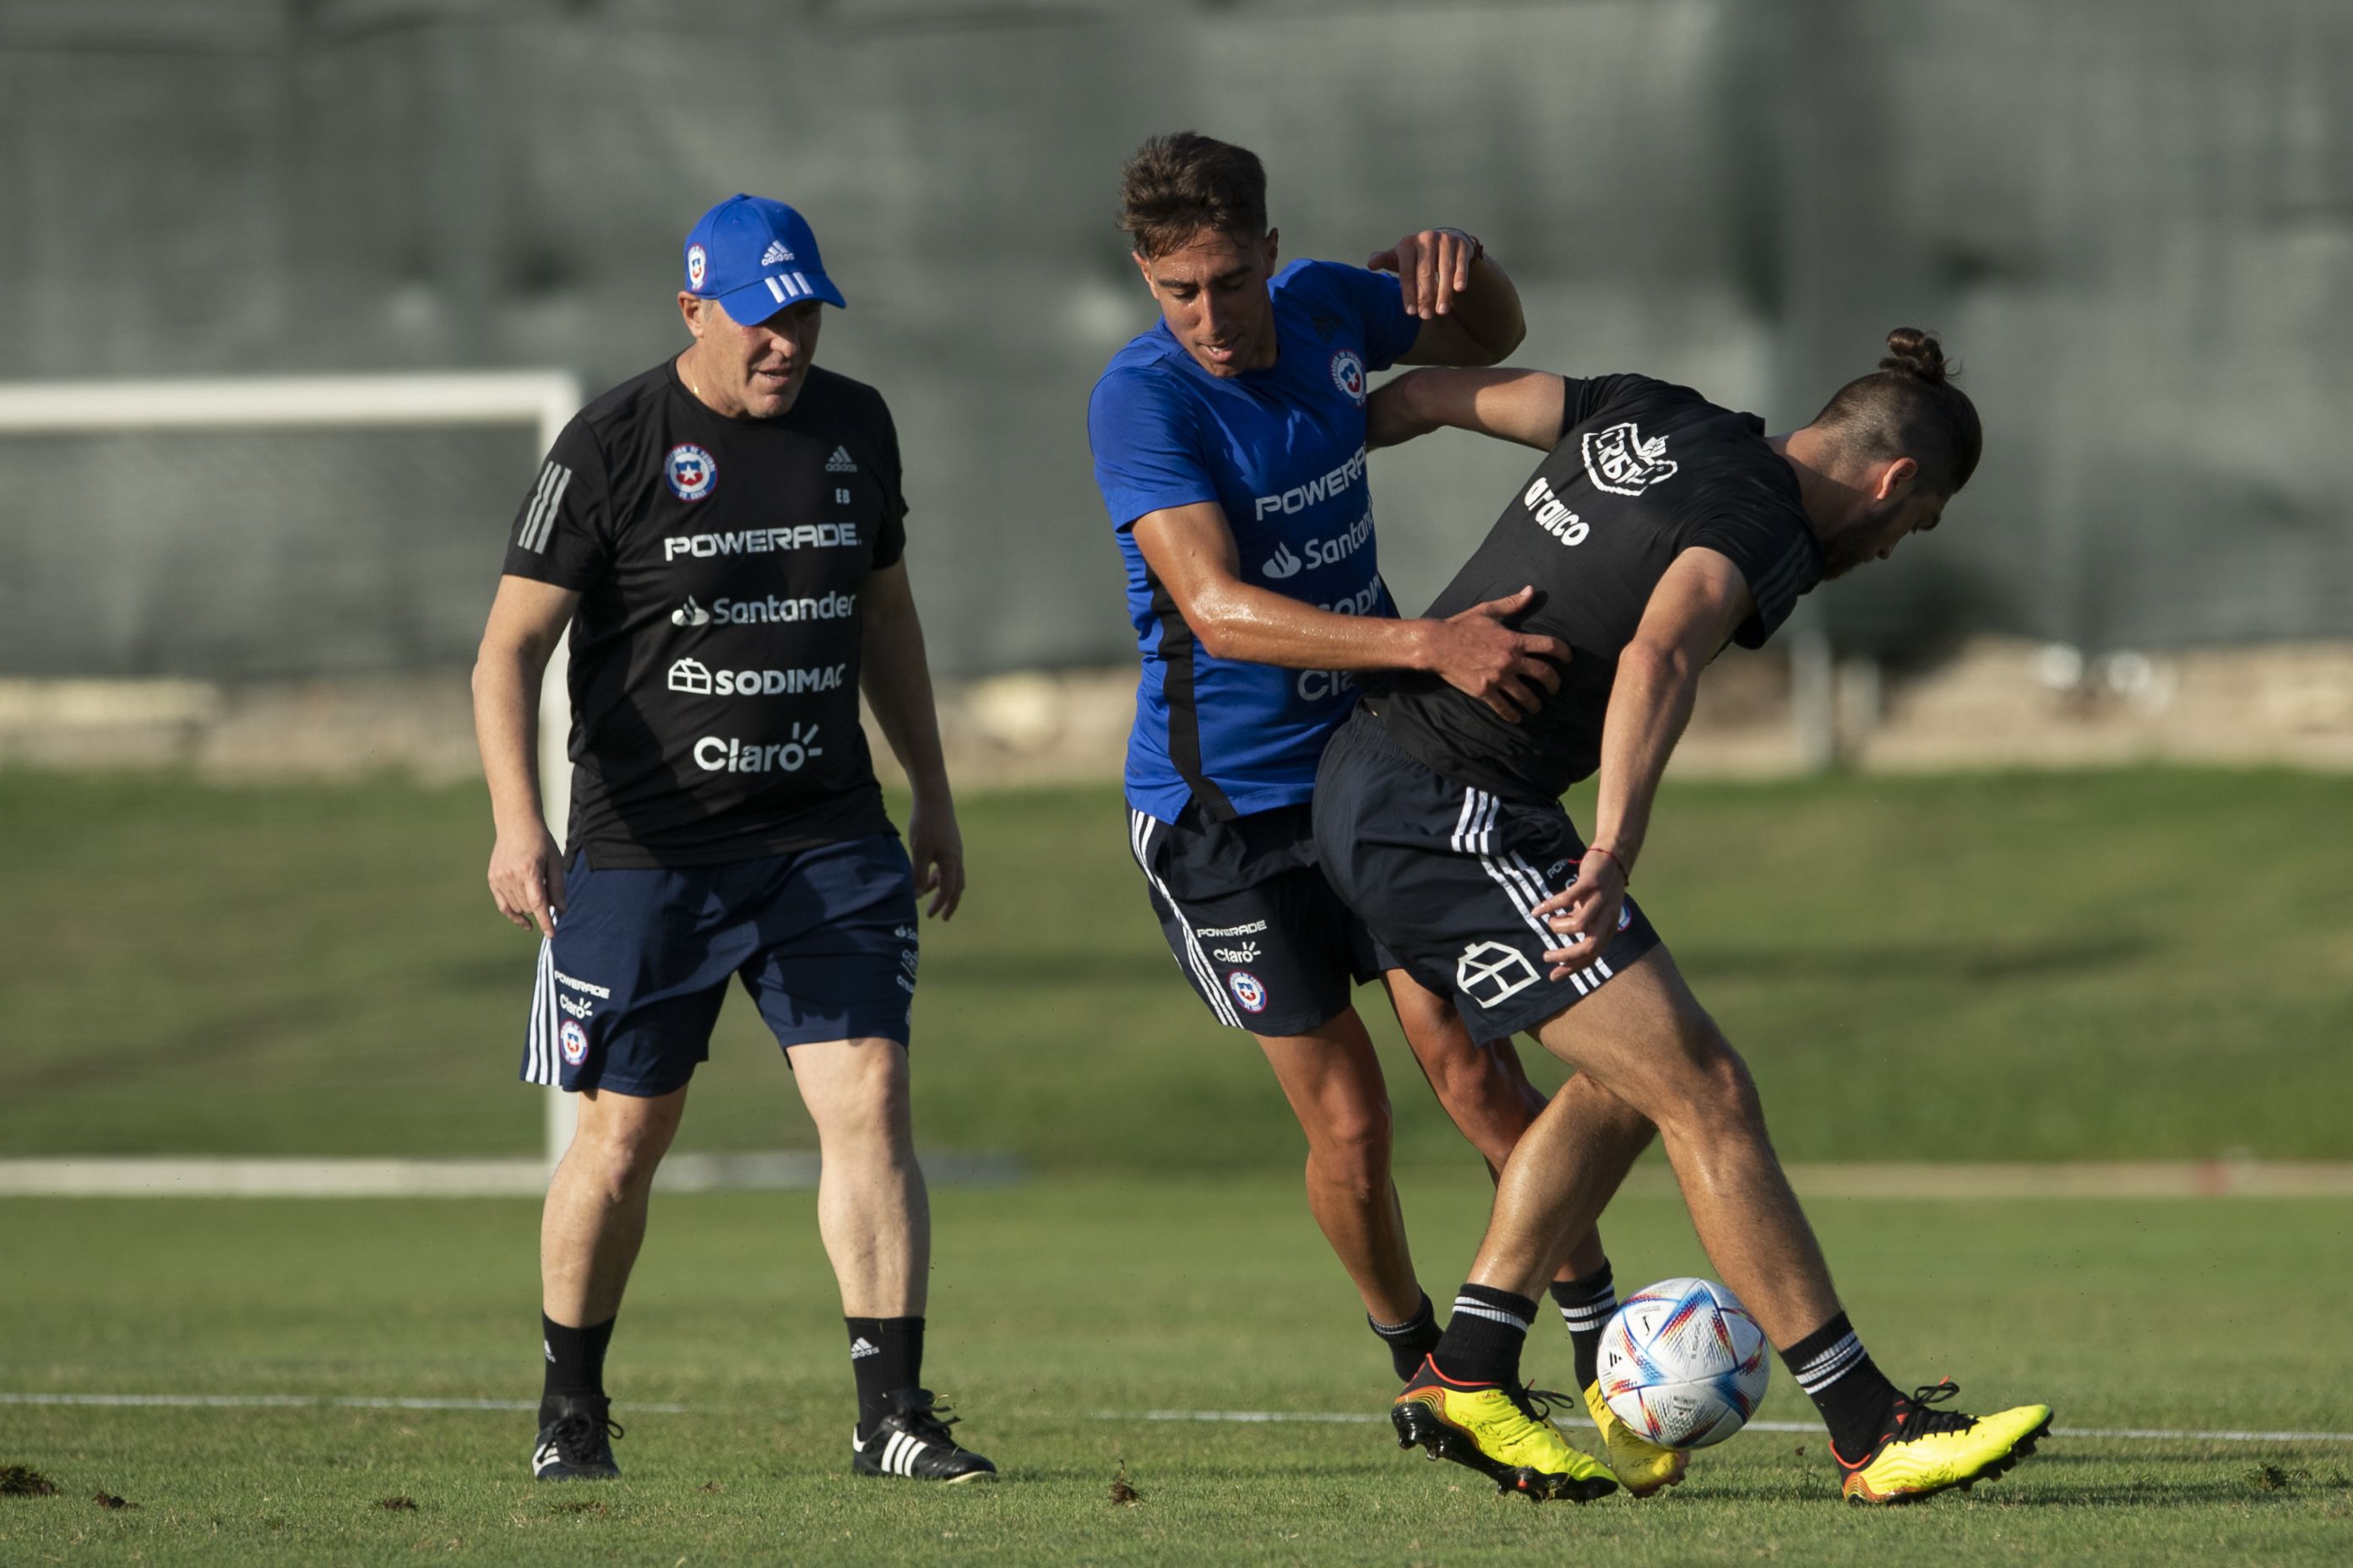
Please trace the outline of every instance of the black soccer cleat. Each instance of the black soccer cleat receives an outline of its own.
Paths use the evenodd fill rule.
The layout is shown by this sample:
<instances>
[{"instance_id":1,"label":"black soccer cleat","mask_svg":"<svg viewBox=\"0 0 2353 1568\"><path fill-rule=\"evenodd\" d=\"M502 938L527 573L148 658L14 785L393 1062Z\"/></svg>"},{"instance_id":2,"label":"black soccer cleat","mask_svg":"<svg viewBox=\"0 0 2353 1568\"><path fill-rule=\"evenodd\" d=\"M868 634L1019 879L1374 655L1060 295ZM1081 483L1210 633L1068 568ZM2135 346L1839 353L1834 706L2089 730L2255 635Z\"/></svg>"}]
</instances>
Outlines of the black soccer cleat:
<instances>
[{"instance_id":1,"label":"black soccer cleat","mask_svg":"<svg viewBox=\"0 0 2353 1568\"><path fill-rule=\"evenodd\" d=\"M558 1396L551 1401L554 1412L540 1428L533 1458L533 1479L545 1481L617 1479L619 1475L610 1441L624 1435L622 1426L609 1418L610 1399L601 1396Z\"/></svg>"},{"instance_id":2,"label":"black soccer cleat","mask_svg":"<svg viewBox=\"0 0 2353 1568\"><path fill-rule=\"evenodd\" d=\"M930 1390L908 1389L887 1394L888 1411L863 1437L853 1429L853 1472L860 1475L904 1477L956 1483L997 1479L997 1470L989 1459L959 1446L947 1432L956 1418L940 1418L951 1407L937 1404Z\"/></svg>"}]
</instances>

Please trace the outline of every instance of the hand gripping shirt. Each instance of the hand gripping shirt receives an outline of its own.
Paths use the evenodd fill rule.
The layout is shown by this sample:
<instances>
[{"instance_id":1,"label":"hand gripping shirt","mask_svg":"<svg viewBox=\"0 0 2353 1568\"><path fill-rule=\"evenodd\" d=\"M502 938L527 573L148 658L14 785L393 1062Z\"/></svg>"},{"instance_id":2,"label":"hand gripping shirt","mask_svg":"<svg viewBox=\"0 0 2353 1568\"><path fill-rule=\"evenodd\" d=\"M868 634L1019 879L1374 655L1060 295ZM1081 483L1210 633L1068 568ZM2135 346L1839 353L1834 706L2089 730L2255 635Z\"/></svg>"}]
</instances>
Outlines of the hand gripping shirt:
<instances>
[{"instance_id":1,"label":"hand gripping shirt","mask_svg":"<svg viewBox=\"0 0 2353 1568\"><path fill-rule=\"evenodd\" d=\"M570 635L572 807L565 843L599 867L681 867L753 858L890 829L860 721L860 592L869 575L899 561L905 534L900 456L890 414L873 388L813 366L792 409L775 419L728 419L702 405L667 362L598 397L563 429L516 515L503 571L580 592Z\"/></svg>"},{"instance_id":2,"label":"hand gripping shirt","mask_svg":"<svg viewBox=\"0 0 2353 1568\"><path fill-rule=\"evenodd\" d=\"M1088 420L1096 476L1125 565L1128 609L1143 662L1125 772L1126 799L1139 811L1172 822L1190 800L1217 821L1306 801L1324 743L1357 698L1348 676L1216 658L1204 650L1134 540L1134 521L1150 512L1208 500L1219 504L1236 541L1242 580L1336 614L1395 616L1395 606L1379 575L1366 465L1366 378L1409 349L1422 323L1405 310L1397 279L1325 261L1296 261L1269 283L1279 349L1274 365L1226 379L1209 375L1160 322L1116 353L1092 394Z\"/></svg>"},{"instance_id":3,"label":"hand gripping shirt","mask_svg":"<svg viewBox=\"0 0 2353 1568\"><path fill-rule=\"evenodd\" d=\"M1564 434L1510 501L1476 552L1426 613L1441 618L1534 584L1538 595L1517 628L1560 638L1574 649L1557 692L1545 694L1539 710L1514 725L1432 675L1385 672L1366 683L1397 744L1439 773L1514 801L1546 805L1599 768L1603 725L1620 654L1633 637L1657 584L1683 550L1706 547L1726 555L1743 575L1757 607L1732 637L1746 648L1761 647L1819 579L1823 563L1789 465L1767 444L1761 420L1713 405L1694 391L1634 374L1566 380Z\"/></svg>"}]
</instances>

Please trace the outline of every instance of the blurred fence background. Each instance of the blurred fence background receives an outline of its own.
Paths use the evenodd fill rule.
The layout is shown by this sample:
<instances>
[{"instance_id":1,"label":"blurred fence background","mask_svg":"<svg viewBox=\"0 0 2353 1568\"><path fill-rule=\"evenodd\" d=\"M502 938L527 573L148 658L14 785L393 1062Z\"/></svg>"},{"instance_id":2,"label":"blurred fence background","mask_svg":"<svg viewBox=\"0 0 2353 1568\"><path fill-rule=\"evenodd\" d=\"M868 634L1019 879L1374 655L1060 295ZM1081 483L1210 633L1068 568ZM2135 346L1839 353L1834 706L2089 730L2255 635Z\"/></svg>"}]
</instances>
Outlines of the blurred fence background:
<instances>
[{"instance_id":1,"label":"blurred fence background","mask_svg":"<svg viewBox=\"0 0 2353 1568\"><path fill-rule=\"evenodd\" d=\"M838 0L0 0L0 381L557 367L600 389L673 351L681 236L710 201L744 188L803 205L853 307L827 331L824 361L883 388L901 422L934 661L949 675L1119 664L1129 644L1082 429L1085 395L1106 356L1151 315L1111 220L1120 162L1150 132L1195 125L1262 153L1285 252L1357 261L1409 227L1445 221L1478 230L1521 286L1532 325L1519 361L1573 370L1649 369L1791 425L1873 358L1891 324L1941 329L1987 418L1989 458L1950 530L1820 605L1841 647L1916 661L1978 630L2105 649L2353 636L2353 7L2323 0L1584 0L1565 4ZM0 437L0 675L262 678L444 668L470 660L512 509L534 466L529 432ZM1402 602L1422 601L1486 524L1521 460L1463 440L1385 462L1377 489L1386 563Z\"/></svg>"}]
</instances>

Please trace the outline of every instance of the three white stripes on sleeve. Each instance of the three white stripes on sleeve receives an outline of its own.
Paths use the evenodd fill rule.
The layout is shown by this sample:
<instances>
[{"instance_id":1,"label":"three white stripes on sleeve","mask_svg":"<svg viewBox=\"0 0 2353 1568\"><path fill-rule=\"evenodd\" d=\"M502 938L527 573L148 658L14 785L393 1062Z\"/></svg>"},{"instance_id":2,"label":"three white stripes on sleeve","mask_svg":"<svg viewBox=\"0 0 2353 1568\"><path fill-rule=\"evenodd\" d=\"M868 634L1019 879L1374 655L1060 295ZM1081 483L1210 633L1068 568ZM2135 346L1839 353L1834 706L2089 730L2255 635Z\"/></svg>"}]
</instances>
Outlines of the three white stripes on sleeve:
<instances>
[{"instance_id":1,"label":"three white stripes on sleeve","mask_svg":"<svg viewBox=\"0 0 2353 1568\"><path fill-rule=\"evenodd\" d=\"M572 469L550 460L545 465L517 541L521 548L535 552L543 552L550 538L565 491L573 477Z\"/></svg>"}]
</instances>

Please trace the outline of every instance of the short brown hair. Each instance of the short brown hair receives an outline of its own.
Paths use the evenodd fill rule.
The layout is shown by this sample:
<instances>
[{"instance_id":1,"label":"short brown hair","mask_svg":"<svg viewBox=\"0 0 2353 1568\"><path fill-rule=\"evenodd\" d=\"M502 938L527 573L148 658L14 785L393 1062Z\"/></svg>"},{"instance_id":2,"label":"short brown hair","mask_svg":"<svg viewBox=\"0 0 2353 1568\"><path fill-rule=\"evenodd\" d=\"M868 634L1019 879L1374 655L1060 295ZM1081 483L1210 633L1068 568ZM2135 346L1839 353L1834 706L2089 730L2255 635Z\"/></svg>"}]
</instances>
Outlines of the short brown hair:
<instances>
[{"instance_id":1,"label":"short brown hair","mask_svg":"<svg viewBox=\"0 0 2353 1568\"><path fill-rule=\"evenodd\" d=\"M1119 227L1132 237L1134 249L1148 259L1178 249L1205 228L1258 238L1268 231L1265 172L1259 157L1246 149L1187 131L1149 138L1124 168Z\"/></svg>"},{"instance_id":2,"label":"short brown hair","mask_svg":"<svg viewBox=\"0 0 2353 1568\"><path fill-rule=\"evenodd\" d=\"M1874 372L1850 382L1835 394L1812 422L1858 458L1877 462L1907 456L1919 465L1922 487L1948 498L1968 482L1981 455L1982 431L1978 414L1968 396L1949 382L1957 368L1948 365L1938 339L1917 328L1897 328L1887 334L1888 353Z\"/></svg>"}]
</instances>

